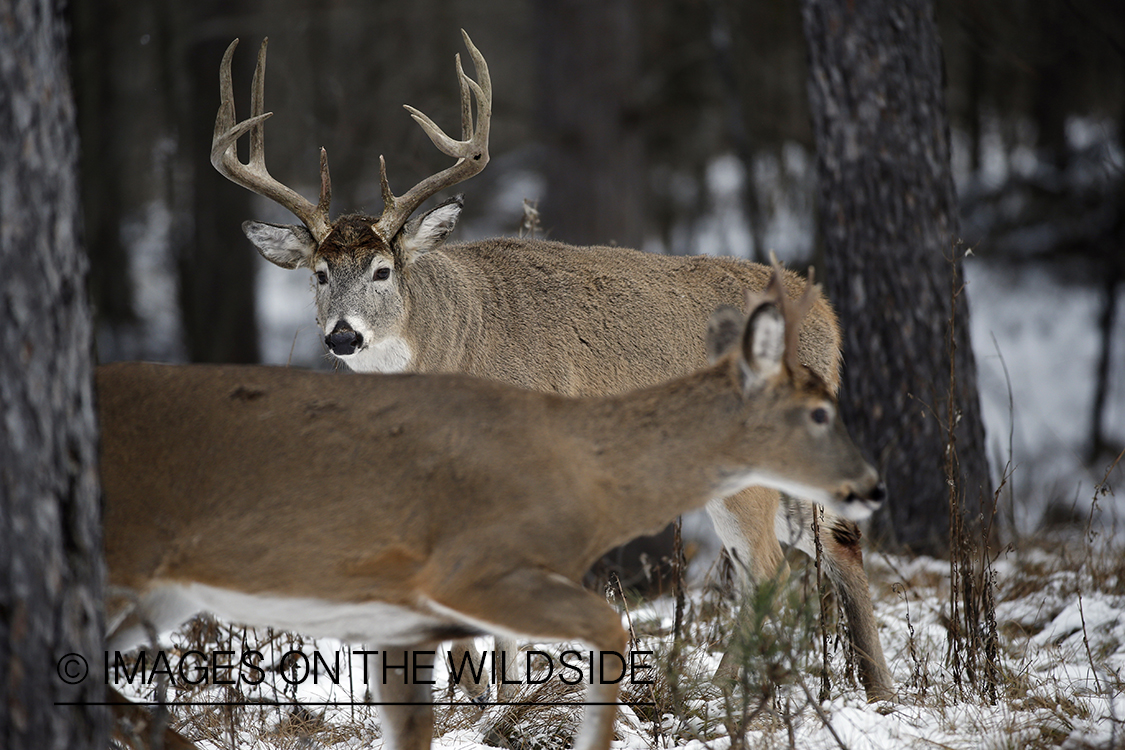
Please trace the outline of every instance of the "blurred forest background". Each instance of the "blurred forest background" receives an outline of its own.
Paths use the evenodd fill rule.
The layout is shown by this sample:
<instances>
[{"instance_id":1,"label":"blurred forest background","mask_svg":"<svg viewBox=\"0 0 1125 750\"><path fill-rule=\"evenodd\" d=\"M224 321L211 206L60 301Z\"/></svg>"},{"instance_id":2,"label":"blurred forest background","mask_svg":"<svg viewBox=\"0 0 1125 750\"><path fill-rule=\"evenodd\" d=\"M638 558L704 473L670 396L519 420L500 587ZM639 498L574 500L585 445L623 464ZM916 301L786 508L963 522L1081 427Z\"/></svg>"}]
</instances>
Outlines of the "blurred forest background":
<instances>
[{"instance_id":1,"label":"blurred forest background","mask_svg":"<svg viewBox=\"0 0 1125 750\"><path fill-rule=\"evenodd\" d=\"M460 109L453 62L464 27L488 60L495 90L490 165L481 175L454 190L466 194L466 210L455 240L519 233L525 199L538 207L545 236L573 243L621 244L655 252L731 254L762 260L771 249L787 264L823 266L816 226L816 174L800 6L792 0L415 0L411 2L199 0L79 0L71 3L72 55L79 118L86 241L90 252L99 360L266 362L327 368L305 272L285 272L262 261L239 229L245 219L294 223L282 209L226 181L208 163L222 52L235 36L243 41L234 59L235 94L241 118L249 112L250 76L261 37L270 37L266 93L266 158L272 175L310 197L317 193L319 147L327 147L333 178L333 211L380 211L378 156L385 155L392 187L399 192L448 164L401 107L411 103L453 133ZM937 0L963 240L974 256L966 264L973 336L993 475L1016 469L1004 489L1009 525L1018 533L1086 514L1090 490L1125 441L1125 179L1121 125L1125 119L1125 4L1117 0Z\"/></svg>"}]
</instances>

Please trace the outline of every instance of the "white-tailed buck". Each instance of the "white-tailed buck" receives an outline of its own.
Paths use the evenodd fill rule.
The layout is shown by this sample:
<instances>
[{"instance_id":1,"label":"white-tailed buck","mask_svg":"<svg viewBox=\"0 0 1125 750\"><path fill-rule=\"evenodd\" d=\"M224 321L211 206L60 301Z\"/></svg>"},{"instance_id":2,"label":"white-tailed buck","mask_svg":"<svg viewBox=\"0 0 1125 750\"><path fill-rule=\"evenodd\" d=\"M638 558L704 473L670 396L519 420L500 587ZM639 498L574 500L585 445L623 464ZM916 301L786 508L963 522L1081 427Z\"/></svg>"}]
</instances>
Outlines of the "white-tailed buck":
<instances>
[{"instance_id":1,"label":"white-tailed buck","mask_svg":"<svg viewBox=\"0 0 1125 750\"><path fill-rule=\"evenodd\" d=\"M463 207L459 197L446 201L412 221L409 216L430 196L478 173L487 164L492 85L484 59L465 34L480 84L465 75L458 56L463 141L451 139L419 111L407 108L439 149L458 161L396 198L389 187L384 160L380 159L384 208L381 216L349 215L329 219L330 184L326 155L321 151L321 196L316 206L268 175L263 143L265 42L260 49L254 81L250 119L236 121L230 71L233 42L221 65L221 102L211 154L212 164L232 181L280 203L301 219L303 226L245 222L242 229L266 259L288 269L306 268L314 274L317 318L331 352L353 370L364 372L463 372L566 395L615 394L686 374L707 363L703 331L710 314L721 305L740 305L744 289L763 290L771 272L766 266L729 258L664 256L611 247L581 247L530 239L500 238L443 246ZM707 508L746 585L788 572L779 540L815 555L810 506L803 500L780 503L777 490L760 486L714 499ZM869 699L890 697L893 685L879 641L855 523L830 515L820 528L828 573L839 589L859 661L859 672ZM817 293L799 333L798 356L834 393L839 386L840 334L831 306ZM235 142L250 133L249 164L239 162ZM785 285L792 296L803 287L801 277L786 272ZM729 651L720 670L730 674L735 661ZM529 494L529 504L543 502Z\"/></svg>"},{"instance_id":2,"label":"white-tailed buck","mask_svg":"<svg viewBox=\"0 0 1125 750\"><path fill-rule=\"evenodd\" d=\"M839 422L832 388L796 358L794 333L802 312L819 299L812 285L796 304L786 298L780 270L764 296L748 294L748 315L727 307L714 314L705 340L713 365L671 381L617 396L570 398L462 375L337 375L279 368L121 363L98 368L106 553L110 586L134 595L109 599L110 648L124 650L145 640L144 622L166 630L202 609L239 623L364 642L373 650L433 650L440 640L483 633L585 643L600 651L626 653L627 637L618 612L577 583L599 555L639 534L659 529L679 514L755 484L798 494L851 518L865 517L884 496L877 472L865 462ZM429 684L414 684L402 670L386 684L374 677L389 748L428 748L433 730ZM619 685L596 681L588 688L586 713L575 746L587 750L609 749Z\"/></svg>"}]
</instances>

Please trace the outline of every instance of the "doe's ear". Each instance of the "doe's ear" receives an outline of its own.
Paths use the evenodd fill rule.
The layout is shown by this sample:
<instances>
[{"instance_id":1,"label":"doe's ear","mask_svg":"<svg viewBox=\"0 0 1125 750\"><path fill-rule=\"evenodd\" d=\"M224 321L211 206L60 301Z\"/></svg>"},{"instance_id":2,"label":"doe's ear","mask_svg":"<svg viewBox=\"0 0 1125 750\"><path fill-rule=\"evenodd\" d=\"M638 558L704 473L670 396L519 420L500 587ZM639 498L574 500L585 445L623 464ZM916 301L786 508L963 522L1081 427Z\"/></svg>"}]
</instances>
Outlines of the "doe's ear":
<instances>
[{"instance_id":1,"label":"doe's ear","mask_svg":"<svg viewBox=\"0 0 1125 750\"><path fill-rule=\"evenodd\" d=\"M742 341L742 353L741 362L744 375L743 389L748 392L758 385L775 376L781 370L786 348L785 320L781 309L772 302L764 302L754 309L747 320Z\"/></svg>"},{"instance_id":2,"label":"doe's ear","mask_svg":"<svg viewBox=\"0 0 1125 750\"><path fill-rule=\"evenodd\" d=\"M458 220L464 206L462 195L457 195L435 207L418 218L410 220L403 228L400 241L406 262L410 263L420 255L430 251L441 245L456 226Z\"/></svg>"},{"instance_id":3,"label":"doe's ear","mask_svg":"<svg viewBox=\"0 0 1125 750\"><path fill-rule=\"evenodd\" d=\"M243 232L265 259L283 268L292 270L301 267L311 268L311 260L317 245L311 233L304 226L275 224L262 222L247 221L242 224Z\"/></svg>"},{"instance_id":4,"label":"doe's ear","mask_svg":"<svg viewBox=\"0 0 1125 750\"><path fill-rule=\"evenodd\" d=\"M706 333L706 348L709 363L713 364L737 344L742 334L745 320L744 313L731 306L724 305L717 308L709 320Z\"/></svg>"}]
</instances>

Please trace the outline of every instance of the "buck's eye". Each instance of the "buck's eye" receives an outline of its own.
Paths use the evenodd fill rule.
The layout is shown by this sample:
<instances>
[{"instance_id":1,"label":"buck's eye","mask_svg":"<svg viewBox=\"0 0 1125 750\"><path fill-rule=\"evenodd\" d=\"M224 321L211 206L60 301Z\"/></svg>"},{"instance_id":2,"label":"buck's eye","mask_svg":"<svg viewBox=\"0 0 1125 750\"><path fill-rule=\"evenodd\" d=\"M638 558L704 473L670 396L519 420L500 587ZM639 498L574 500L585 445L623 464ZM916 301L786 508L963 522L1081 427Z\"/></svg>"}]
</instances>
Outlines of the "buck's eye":
<instances>
[{"instance_id":1,"label":"buck's eye","mask_svg":"<svg viewBox=\"0 0 1125 750\"><path fill-rule=\"evenodd\" d=\"M328 274L324 271L317 271L315 275L316 279L319 284L323 285L328 283Z\"/></svg>"},{"instance_id":2,"label":"buck's eye","mask_svg":"<svg viewBox=\"0 0 1125 750\"><path fill-rule=\"evenodd\" d=\"M810 417L814 423L823 425L828 423L830 418L828 410L822 407L814 409L811 413Z\"/></svg>"},{"instance_id":3,"label":"buck's eye","mask_svg":"<svg viewBox=\"0 0 1125 750\"><path fill-rule=\"evenodd\" d=\"M385 280L389 277L390 273L390 267L379 267L374 273L374 281L380 281Z\"/></svg>"}]
</instances>

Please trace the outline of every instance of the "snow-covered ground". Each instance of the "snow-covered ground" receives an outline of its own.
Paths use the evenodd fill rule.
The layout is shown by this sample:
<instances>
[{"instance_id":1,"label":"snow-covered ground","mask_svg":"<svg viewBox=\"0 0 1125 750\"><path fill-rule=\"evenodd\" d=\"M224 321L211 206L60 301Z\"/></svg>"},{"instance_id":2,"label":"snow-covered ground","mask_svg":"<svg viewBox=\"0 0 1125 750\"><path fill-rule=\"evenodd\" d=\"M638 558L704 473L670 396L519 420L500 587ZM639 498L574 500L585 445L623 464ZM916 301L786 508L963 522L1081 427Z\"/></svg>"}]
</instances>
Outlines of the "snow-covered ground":
<instances>
[{"instance_id":1,"label":"snow-covered ground","mask_svg":"<svg viewBox=\"0 0 1125 750\"><path fill-rule=\"evenodd\" d=\"M1002 553L994 565L999 665L995 702L983 688L983 668L955 683L948 646L949 563L926 558L910 559L874 555L868 561L881 639L896 685L896 700L867 705L862 689L844 677L845 659L836 637L830 637L832 688L827 701L809 701L819 690L820 639L811 628L815 620L787 612L766 621L777 642L756 665L747 696L753 709L760 703L762 674L783 675L777 692L746 725L746 748L910 748L1120 748L1125 742L1125 567L1120 548L1108 548L1100 538ZM683 651L676 674L683 711L671 711L670 693L661 665L668 656L674 604L670 597L631 607L622 619L638 635L629 650L656 652L639 660L655 668L638 673L638 680L656 677L652 688L624 679L625 701L658 705L621 708L614 749L651 750L673 747L726 750L731 744L724 701L710 681L730 624L729 608L712 589L696 587L689 593ZM248 706L228 714L225 709L181 709L196 716L181 729L204 747L227 748L322 747L337 748L383 747L376 709L364 703L363 658L345 651L341 668L331 679L321 668L316 686L304 665L285 675L269 671L262 686L241 685L169 696L175 701L302 702L305 708ZM481 750L498 745L488 730L500 726L502 735L539 748L563 748L577 725L580 711L569 703L582 700L581 688L567 688L555 677L540 686L522 686L512 700L528 705L478 708L450 689L441 657L434 673L436 710L435 747ZM206 637L176 638L182 646L210 652L254 648L267 652L266 665L289 648L299 648L311 661L318 652L331 666L334 654L347 648L329 640L292 644L283 638L266 649L267 635L223 628ZM559 656L564 645L544 643L523 646ZM791 591L801 591L800 566ZM538 675L542 679L544 662L537 657Z\"/></svg>"}]
</instances>

